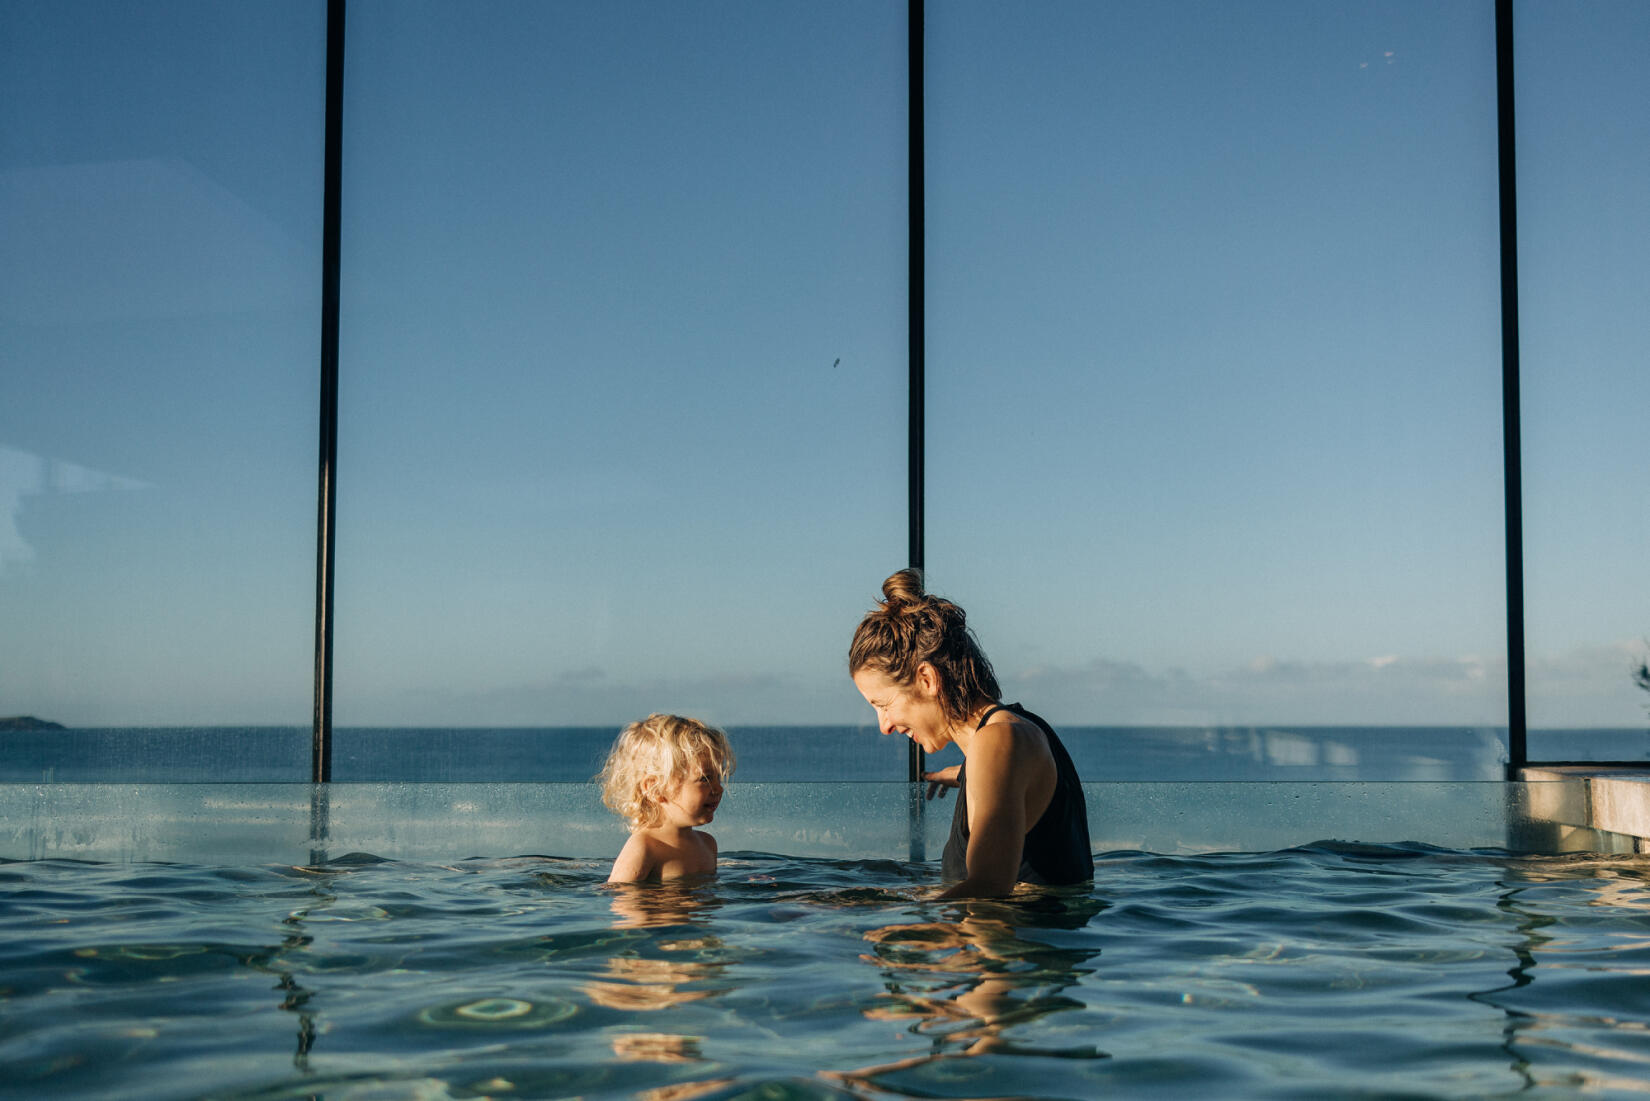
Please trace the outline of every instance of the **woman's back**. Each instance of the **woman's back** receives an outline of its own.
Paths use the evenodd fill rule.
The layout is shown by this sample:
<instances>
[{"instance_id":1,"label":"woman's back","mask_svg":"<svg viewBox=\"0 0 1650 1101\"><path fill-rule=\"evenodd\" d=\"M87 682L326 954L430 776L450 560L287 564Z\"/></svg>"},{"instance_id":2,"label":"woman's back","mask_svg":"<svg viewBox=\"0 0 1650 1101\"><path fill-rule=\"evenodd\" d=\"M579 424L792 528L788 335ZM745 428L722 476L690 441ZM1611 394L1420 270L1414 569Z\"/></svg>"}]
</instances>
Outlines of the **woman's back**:
<instances>
[{"instance_id":1,"label":"woman's back","mask_svg":"<svg viewBox=\"0 0 1650 1101\"><path fill-rule=\"evenodd\" d=\"M1082 882L1092 879L1092 858L1085 799L1079 776L1063 744L1047 722L1016 704L996 706L980 719L980 727L999 710L1007 711L1031 723L1042 733L1054 765L1055 781L1045 807L1025 834L1018 879L1025 882L1054 885ZM965 762L958 774L959 792L950 834L942 857L942 871L947 880L966 878L969 835Z\"/></svg>"}]
</instances>

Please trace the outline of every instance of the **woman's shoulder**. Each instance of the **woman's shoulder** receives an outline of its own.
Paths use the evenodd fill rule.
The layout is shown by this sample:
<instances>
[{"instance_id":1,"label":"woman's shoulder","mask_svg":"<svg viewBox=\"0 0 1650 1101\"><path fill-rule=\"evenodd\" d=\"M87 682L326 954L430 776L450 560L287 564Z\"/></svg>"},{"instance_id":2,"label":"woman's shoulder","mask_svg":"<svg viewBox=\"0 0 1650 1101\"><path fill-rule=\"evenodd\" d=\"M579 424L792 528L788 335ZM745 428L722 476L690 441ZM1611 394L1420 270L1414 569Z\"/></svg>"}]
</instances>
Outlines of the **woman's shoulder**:
<instances>
[{"instance_id":1,"label":"woman's shoulder","mask_svg":"<svg viewBox=\"0 0 1650 1101\"><path fill-rule=\"evenodd\" d=\"M1010 711L998 711L974 731L969 756L970 769L978 761L996 758L1020 758L1027 755L1038 756L1048 753L1048 742L1037 724Z\"/></svg>"},{"instance_id":2,"label":"woman's shoulder","mask_svg":"<svg viewBox=\"0 0 1650 1101\"><path fill-rule=\"evenodd\" d=\"M994 735L999 737L1007 735L1019 739L1032 739L1039 744L1046 744L1042 726L1033 716L1002 706L987 715L982 723L977 727L976 734Z\"/></svg>"},{"instance_id":3,"label":"woman's shoulder","mask_svg":"<svg viewBox=\"0 0 1650 1101\"><path fill-rule=\"evenodd\" d=\"M1010 711L1002 710L990 716L974 733L967 760L971 768L993 762L1008 765L1048 758L1050 754L1047 738L1036 723Z\"/></svg>"}]
</instances>

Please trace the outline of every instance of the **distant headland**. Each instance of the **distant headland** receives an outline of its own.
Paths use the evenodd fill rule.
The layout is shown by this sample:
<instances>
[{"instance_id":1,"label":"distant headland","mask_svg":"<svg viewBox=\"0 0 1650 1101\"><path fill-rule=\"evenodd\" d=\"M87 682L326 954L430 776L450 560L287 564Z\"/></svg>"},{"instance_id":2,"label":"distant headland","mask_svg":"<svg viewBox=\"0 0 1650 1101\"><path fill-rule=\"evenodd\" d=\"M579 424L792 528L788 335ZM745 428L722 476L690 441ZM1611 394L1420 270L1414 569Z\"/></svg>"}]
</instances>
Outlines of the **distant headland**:
<instances>
[{"instance_id":1,"label":"distant headland","mask_svg":"<svg viewBox=\"0 0 1650 1101\"><path fill-rule=\"evenodd\" d=\"M40 719L33 716L15 716L11 717L0 717L0 731L64 730L68 728L58 723Z\"/></svg>"}]
</instances>

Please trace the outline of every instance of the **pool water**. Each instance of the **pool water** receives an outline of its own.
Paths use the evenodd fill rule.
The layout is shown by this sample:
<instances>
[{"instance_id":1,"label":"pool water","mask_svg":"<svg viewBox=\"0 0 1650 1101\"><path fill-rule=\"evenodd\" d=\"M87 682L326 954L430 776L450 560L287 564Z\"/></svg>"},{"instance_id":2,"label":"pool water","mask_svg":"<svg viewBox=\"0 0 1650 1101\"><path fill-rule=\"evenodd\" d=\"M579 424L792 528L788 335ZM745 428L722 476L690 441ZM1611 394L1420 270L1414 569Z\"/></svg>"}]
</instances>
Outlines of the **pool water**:
<instances>
[{"instance_id":1,"label":"pool water","mask_svg":"<svg viewBox=\"0 0 1650 1101\"><path fill-rule=\"evenodd\" d=\"M1327 843L1272 853L1165 856L1123 851L1098 856L1093 888L1030 890L1006 902L932 903L933 864L725 854L716 880L683 886L605 888L605 861L521 857L432 864L349 855L322 866L84 863L60 860L0 862L0 1095L142 1098L498 1098L1127 1097L1561 1097L1650 1093L1650 865L1635 857L1553 856Z\"/></svg>"}]
</instances>

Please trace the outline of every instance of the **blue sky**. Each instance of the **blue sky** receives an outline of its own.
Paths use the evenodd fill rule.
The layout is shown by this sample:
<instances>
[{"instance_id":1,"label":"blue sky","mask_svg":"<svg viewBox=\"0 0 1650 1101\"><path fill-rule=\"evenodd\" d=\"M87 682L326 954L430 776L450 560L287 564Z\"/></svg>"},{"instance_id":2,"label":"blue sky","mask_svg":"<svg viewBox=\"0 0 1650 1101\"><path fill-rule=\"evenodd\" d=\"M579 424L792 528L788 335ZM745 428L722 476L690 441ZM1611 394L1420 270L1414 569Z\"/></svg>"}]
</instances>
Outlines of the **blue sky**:
<instances>
[{"instance_id":1,"label":"blue sky","mask_svg":"<svg viewBox=\"0 0 1650 1101\"><path fill-rule=\"evenodd\" d=\"M1506 722L1493 22L1489 4L931 4L928 33L928 565L932 585L966 606L1009 692L1060 723L1502 723ZM346 112L335 720L344 725L615 723L660 708L732 723L870 721L842 668L848 634L905 553L905 46L903 5L353 3ZM0 0L0 254L0 454L0 709L79 724L308 723L312 620L322 4L45 6ZM1650 600L1634 582L1650 525L1638 501L1642 412L1650 126L1636 82L1650 34L1642 4L1518 5L1529 714L1534 726L1635 726L1645 713L1626 675L1650 636Z\"/></svg>"}]
</instances>

